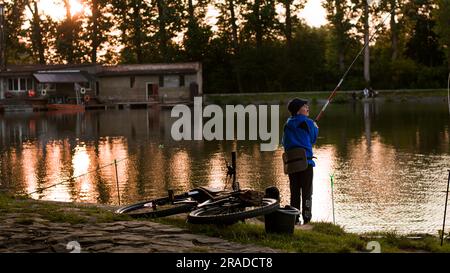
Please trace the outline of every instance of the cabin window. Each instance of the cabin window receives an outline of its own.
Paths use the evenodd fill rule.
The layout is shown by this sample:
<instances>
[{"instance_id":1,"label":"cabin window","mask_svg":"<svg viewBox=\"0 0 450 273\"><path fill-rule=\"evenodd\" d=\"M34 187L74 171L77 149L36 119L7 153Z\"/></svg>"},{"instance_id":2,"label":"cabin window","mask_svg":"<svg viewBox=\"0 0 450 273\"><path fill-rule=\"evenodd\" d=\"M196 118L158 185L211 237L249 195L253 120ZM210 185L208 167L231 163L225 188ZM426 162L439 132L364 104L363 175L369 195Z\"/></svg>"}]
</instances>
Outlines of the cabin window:
<instances>
[{"instance_id":1,"label":"cabin window","mask_svg":"<svg viewBox=\"0 0 450 273\"><path fill-rule=\"evenodd\" d=\"M172 88L176 88L180 86L179 81L179 76L177 75L168 75L164 77L164 87Z\"/></svg>"},{"instance_id":2,"label":"cabin window","mask_svg":"<svg viewBox=\"0 0 450 273\"><path fill-rule=\"evenodd\" d=\"M8 87L9 91L17 91L21 90L19 88L19 78L10 78L12 79L8 79Z\"/></svg>"},{"instance_id":3,"label":"cabin window","mask_svg":"<svg viewBox=\"0 0 450 273\"><path fill-rule=\"evenodd\" d=\"M46 89L47 91L51 90L49 91L56 91L56 84L54 83L47 83L43 84L43 89Z\"/></svg>"},{"instance_id":4,"label":"cabin window","mask_svg":"<svg viewBox=\"0 0 450 273\"><path fill-rule=\"evenodd\" d=\"M28 78L27 81L27 89L26 90L34 89L33 88L33 80L30 78Z\"/></svg>"},{"instance_id":5,"label":"cabin window","mask_svg":"<svg viewBox=\"0 0 450 273\"><path fill-rule=\"evenodd\" d=\"M165 76L161 75L159 77L159 87L164 87L164 77Z\"/></svg>"},{"instance_id":6,"label":"cabin window","mask_svg":"<svg viewBox=\"0 0 450 273\"><path fill-rule=\"evenodd\" d=\"M184 87L185 85L185 76L183 75L179 75L179 85L180 87Z\"/></svg>"},{"instance_id":7,"label":"cabin window","mask_svg":"<svg viewBox=\"0 0 450 273\"><path fill-rule=\"evenodd\" d=\"M11 91L19 92L20 91L26 91L32 89L33 89L33 80L30 78L9 78L8 81L8 90Z\"/></svg>"},{"instance_id":8,"label":"cabin window","mask_svg":"<svg viewBox=\"0 0 450 273\"><path fill-rule=\"evenodd\" d=\"M96 89L95 93L96 91L96 96L99 96L100 94L100 85L98 81L96 81Z\"/></svg>"},{"instance_id":9,"label":"cabin window","mask_svg":"<svg viewBox=\"0 0 450 273\"><path fill-rule=\"evenodd\" d=\"M131 76L130 79L130 88L133 88L135 84L135 76Z\"/></svg>"},{"instance_id":10,"label":"cabin window","mask_svg":"<svg viewBox=\"0 0 450 273\"><path fill-rule=\"evenodd\" d=\"M20 85L19 90L21 91L25 91L26 89L26 79L22 78L20 78Z\"/></svg>"},{"instance_id":11,"label":"cabin window","mask_svg":"<svg viewBox=\"0 0 450 273\"><path fill-rule=\"evenodd\" d=\"M82 82L84 83L79 83L80 86L86 89L90 90L92 89L91 86L91 82Z\"/></svg>"}]
</instances>

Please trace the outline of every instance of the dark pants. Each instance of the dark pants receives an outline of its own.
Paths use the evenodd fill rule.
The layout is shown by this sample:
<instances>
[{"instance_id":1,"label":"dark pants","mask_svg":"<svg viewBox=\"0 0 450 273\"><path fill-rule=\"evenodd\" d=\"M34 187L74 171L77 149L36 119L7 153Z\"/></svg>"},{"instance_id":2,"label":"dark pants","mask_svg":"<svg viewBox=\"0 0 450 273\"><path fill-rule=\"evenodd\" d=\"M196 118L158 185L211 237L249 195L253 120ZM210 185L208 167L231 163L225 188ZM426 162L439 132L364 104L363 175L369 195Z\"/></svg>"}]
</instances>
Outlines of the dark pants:
<instances>
[{"instance_id":1,"label":"dark pants","mask_svg":"<svg viewBox=\"0 0 450 273\"><path fill-rule=\"evenodd\" d=\"M313 168L310 164L307 169L301 172L294 173L289 175L290 184L291 202L291 206L292 206L300 210L300 204L301 202L302 214L304 223L310 222L312 215L312 204L313 182Z\"/></svg>"}]
</instances>

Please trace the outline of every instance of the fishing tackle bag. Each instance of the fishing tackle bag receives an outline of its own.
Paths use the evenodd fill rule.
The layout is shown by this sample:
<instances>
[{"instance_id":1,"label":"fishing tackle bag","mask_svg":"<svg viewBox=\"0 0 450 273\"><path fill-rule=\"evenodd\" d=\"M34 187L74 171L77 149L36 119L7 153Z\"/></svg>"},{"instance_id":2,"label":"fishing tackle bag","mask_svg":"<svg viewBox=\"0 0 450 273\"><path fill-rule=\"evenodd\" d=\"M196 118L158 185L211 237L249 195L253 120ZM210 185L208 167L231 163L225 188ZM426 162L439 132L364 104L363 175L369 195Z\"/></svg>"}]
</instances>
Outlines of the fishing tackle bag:
<instances>
[{"instance_id":1,"label":"fishing tackle bag","mask_svg":"<svg viewBox=\"0 0 450 273\"><path fill-rule=\"evenodd\" d=\"M308 167L308 159L306 154L306 150L302 148L294 148L287 151L282 155L284 166L284 173L286 174L290 174L303 171L307 169Z\"/></svg>"}]
</instances>

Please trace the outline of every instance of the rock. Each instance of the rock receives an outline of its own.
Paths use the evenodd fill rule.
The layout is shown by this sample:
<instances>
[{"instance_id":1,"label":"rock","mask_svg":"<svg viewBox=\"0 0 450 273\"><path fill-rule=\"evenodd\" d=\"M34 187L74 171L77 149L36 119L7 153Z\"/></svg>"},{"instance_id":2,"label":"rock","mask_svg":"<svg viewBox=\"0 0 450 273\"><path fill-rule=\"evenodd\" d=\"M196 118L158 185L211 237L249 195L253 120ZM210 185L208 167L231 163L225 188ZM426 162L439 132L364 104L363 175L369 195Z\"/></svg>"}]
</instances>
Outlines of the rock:
<instances>
[{"instance_id":1,"label":"rock","mask_svg":"<svg viewBox=\"0 0 450 273\"><path fill-rule=\"evenodd\" d=\"M27 253L44 252L50 252L50 248L46 245L39 244L37 245L28 245L20 247L21 246L15 246L14 248L14 252L23 252Z\"/></svg>"},{"instance_id":2,"label":"rock","mask_svg":"<svg viewBox=\"0 0 450 273\"><path fill-rule=\"evenodd\" d=\"M226 252L230 253L251 252L275 252L271 249L256 246L233 243L217 238L200 235L191 234L188 230L168 225L147 221L122 221L110 223L80 223L76 224L52 222L41 218L44 217L37 213L27 213L15 212L0 214L0 252L52 252L69 253L74 250L66 248L69 242L75 241L81 246L81 252L104 252L133 253L172 252L176 253L189 252ZM82 216L86 216L82 209L70 207L73 205L63 203L59 204L51 203L65 211ZM26 221L29 225L23 225Z\"/></svg>"},{"instance_id":3,"label":"rock","mask_svg":"<svg viewBox=\"0 0 450 273\"><path fill-rule=\"evenodd\" d=\"M10 240L23 240L28 239L31 237L27 234L16 234L12 236L11 235Z\"/></svg>"},{"instance_id":4,"label":"rock","mask_svg":"<svg viewBox=\"0 0 450 273\"><path fill-rule=\"evenodd\" d=\"M169 233L182 233L184 230L185 232L185 230L178 228L174 227L172 228L163 228L159 230L161 232L166 234Z\"/></svg>"},{"instance_id":5,"label":"rock","mask_svg":"<svg viewBox=\"0 0 450 273\"><path fill-rule=\"evenodd\" d=\"M127 227L125 227L122 225L114 225L116 226L106 227L101 229L105 231L109 231L113 232L122 230L126 228Z\"/></svg>"},{"instance_id":6,"label":"rock","mask_svg":"<svg viewBox=\"0 0 450 273\"><path fill-rule=\"evenodd\" d=\"M88 252L97 252L110 248L114 246L114 244L110 243L105 243L101 244L97 244L87 247L86 250Z\"/></svg>"},{"instance_id":7,"label":"rock","mask_svg":"<svg viewBox=\"0 0 450 273\"><path fill-rule=\"evenodd\" d=\"M148 250L145 248L140 248L125 246L118 246L120 247L116 247L108 249L108 253L148 253Z\"/></svg>"},{"instance_id":8,"label":"rock","mask_svg":"<svg viewBox=\"0 0 450 273\"><path fill-rule=\"evenodd\" d=\"M146 226L140 226L142 227L131 228L130 230L134 232L145 233L152 232L156 232L155 228Z\"/></svg>"},{"instance_id":9,"label":"rock","mask_svg":"<svg viewBox=\"0 0 450 273\"><path fill-rule=\"evenodd\" d=\"M112 242L116 245L133 246L137 246L148 245L148 242L136 241L117 240L115 240Z\"/></svg>"},{"instance_id":10,"label":"rock","mask_svg":"<svg viewBox=\"0 0 450 273\"><path fill-rule=\"evenodd\" d=\"M128 234L130 235L123 235L113 236L112 238L115 242L116 240L120 241L130 241L137 242L144 241L148 241L148 239L150 238L139 235Z\"/></svg>"}]
</instances>

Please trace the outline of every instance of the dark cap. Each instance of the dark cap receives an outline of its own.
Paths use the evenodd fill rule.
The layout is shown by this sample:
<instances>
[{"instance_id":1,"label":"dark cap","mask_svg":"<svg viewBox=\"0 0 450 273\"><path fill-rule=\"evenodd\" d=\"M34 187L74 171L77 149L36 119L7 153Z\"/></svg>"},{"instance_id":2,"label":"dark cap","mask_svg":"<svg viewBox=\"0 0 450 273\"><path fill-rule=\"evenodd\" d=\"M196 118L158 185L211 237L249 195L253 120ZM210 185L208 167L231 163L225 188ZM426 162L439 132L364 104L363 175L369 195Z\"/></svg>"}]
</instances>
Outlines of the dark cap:
<instances>
[{"instance_id":1,"label":"dark cap","mask_svg":"<svg viewBox=\"0 0 450 273\"><path fill-rule=\"evenodd\" d=\"M307 105L308 101L297 98L293 98L288 104L288 109L292 116L296 115L302 106L303 107L306 103Z\"/></svg>"}]
</instances>

